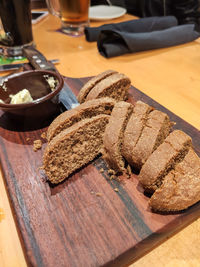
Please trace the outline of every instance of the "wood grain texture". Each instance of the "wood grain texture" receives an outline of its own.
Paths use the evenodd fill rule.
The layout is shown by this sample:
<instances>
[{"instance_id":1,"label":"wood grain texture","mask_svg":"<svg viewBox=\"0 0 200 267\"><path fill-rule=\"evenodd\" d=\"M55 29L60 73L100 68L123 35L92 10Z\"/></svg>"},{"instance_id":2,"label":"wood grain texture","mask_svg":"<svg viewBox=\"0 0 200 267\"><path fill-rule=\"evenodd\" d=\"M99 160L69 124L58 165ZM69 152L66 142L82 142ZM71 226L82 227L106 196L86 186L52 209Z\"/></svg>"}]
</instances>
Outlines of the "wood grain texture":
<instances>
[{"instance_id":1,"label":"wood grain texture","mask_svg":"<svg viewBox=\"0 0 200 267\"><path fill-rule=\"evenodd\" d=\"M76 173L59 185L52 187L45 180L45 175L40 169L42 162L42 156L45 145L45 141L42 149L34 153L32 144L35 139L41 139L41 133L47 130L40 125L39 129L28 130L25 123L23 129L13 122L9 123L5 114L1 113L0 122L0 148L1 164L6 184L16 219L28 264L35 266L101 266L105 265L122 266L139 257L197 218L200 213L200 202L184 212L168 215L162 215L151 212L148 207L148 197L143 195L143 191L134 175L129 179L122 177L122 183L110 179L103 161L100 157ZM183 130L193 138L193 142L196 152L200 155L199 131L158 104L138 90L132 87L129 93L133 96L129 100L133 103L139 99L167 113L176 124L175 128ZM78 79L65 78L67 83L76 94L80 88L87 80L86 78ZM102 173L99 171L102 167L106 171Z\"/></svg>"}]
</instances>

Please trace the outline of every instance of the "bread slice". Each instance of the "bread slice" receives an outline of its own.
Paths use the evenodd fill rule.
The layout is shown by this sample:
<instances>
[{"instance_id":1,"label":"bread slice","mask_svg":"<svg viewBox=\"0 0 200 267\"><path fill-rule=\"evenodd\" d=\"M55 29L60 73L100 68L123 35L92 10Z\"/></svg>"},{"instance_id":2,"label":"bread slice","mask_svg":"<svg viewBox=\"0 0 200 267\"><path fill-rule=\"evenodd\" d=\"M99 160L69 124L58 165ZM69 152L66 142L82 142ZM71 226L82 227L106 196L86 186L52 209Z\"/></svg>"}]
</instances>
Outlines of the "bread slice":
<instances>
[{"instance_id":1,"label":"bread slice","mask_svg":"<svg viewBox=\"0 0 200 267\"><path fill-rule=\"evenodd\" d=\"M192 145L192 141L190 136L183 132L179 130L174 130L165 140L149 157L143 166L138 176L138 179L145 189L152 191L156 190L162 183L163 178L167 175L167 173L175 167L175 165L183 159Z\"/></svg>"},{"instance_id":2,"label":"bread slice","mask_svg":"<svg viewBox=\"0 0 200 267\"><path fill-rule=\"evenodd\" d=\"M106 127L103 139L104 149L103 153L103 157L107 163L109 167L115 171L116 173L120 173L125 171L124 160L121 154L121 149L124 132L127 123L133 111L133 105L129 103L122 101L118 102L117 102L113 109L109 122Z\"/></svg>"},{"instance_id":3,"label":"bread slice","mask_svg":"<svg viewBox=\"0 0 200 267\"><path fill-rule=\"evenodd\" d=\"M94 117L77 122L77 123L56 135L47 146L44 153L43 158L43 167L48 178L51 183L58 183L62 181L75 171L89 162L95 158L100 152L102 148L103 144L103 134L105 130L106 125L109 120L110 115L99 115Z\"/></svg>"},{"instance_id":4,"label":"bread slice","mask_svg":"<svg viewBox=\"0 0 200 267\"><path fill-rule=\"evenodd\" d=\"M140 169L145 162L151 154L164 140L168 135L170 131L172 124L169 119L168 115L160 111L156 110L154 110L149 114L145 125L143 129L139 139L132 152L132 161L133 165L136 169Z\"/></svg>"},{"instance_id":5,"label":"bread slice","mask_svg":"<svg viewBox=\"0 0 200 267\"><path fill-rule=\"evenodd\" d=\"M124 137L122 147L122 154L131 166L132 165L133 165L132 155L134 148L136 145L141 135L141 134L146 122L148 114L154 109L147 104L141 101L137 101L134 108L133 113L130 118L127 125L124 133Z\"/></svg>"},{"instance_id":6,"label":"bread slice","mask_svg":"<svg viewBox=\"0 0 200 267\"><path fill-rule=\"evenodd\" d=\"M162 185L154 193L151 198L149 203L153 210L160 211L178 211L183 210L189 207L199 201L200 201L200 159L193 149L190 149L188 153L183 160L183 161L177 164L174 170L170 171L168 175L165 176Z\"/></svg>"},{"instance_id":7,"label":"bread slice","mask_svg":"<svg viewBox=\"0 0 200 267\"><path fill-rule=\"evenodd\" d=\"M111 75L118 72L114 71L115 70L105 70L107 71L103 72L92 78L82 87L77 97L77 98L79 102L80 103L86 102L85 101L85 100L88 94L93 87L102 80Z\"/></svg>"},{"instance_id":8,"label":"bread slice","mask_svg":"<svg viewBox=\"0 0 200 267\"><path fill-rule=\"evenodd\" d=\"M108 96L117 100L117 101L124 100L127 98L128 90L130 88L131 82L129 78L123 74L119 73L115 73L117 74L112 74L112 75L102 80L93 87L88 94L85 100L87 101L93 99Z\"/></svg>"},{"instance_id":9,"label":"bread slice","mask_svg":"<svg viewBox=\"0 0 200 267\"><path fill-rule=\"evenodd\" d=\"M47 134L47 140L49 141L58 134L65 129L71 126L75 123L86 118L89 118L97 115L104 114L110 115L115 104L116 103L114 99L106 97L107 98L95 99L91 100L84 103L80 105L73 109L67 111L59 115L51 124L48 129Z\"/></svg>"}]
</instances>

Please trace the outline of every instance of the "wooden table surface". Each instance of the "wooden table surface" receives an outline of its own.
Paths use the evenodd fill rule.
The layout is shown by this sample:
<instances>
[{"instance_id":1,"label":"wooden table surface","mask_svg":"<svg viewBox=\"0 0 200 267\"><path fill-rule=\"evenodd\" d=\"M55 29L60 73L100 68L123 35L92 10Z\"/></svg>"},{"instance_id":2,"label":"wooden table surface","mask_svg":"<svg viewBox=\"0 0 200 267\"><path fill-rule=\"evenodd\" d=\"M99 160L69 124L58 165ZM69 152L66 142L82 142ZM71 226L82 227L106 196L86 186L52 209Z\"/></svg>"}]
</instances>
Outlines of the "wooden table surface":
<instances>
[{"instance_id":1,"label":"wooden table surface","mask_svg":"<svg viewBox=\"0 0 200 267\"><path fill-rule=\"evenodd\" d=\"M50 15L33 27L34 39L38 49L49 59L60 58L60 64L56 66L62 74L69 77L82 77L95 75L107 69L114 69L127 75L131 78L133 85L170 110L200 130L200 40L175 47L144 52L107 59L101 56L98 52L96 43L89 43L85 41L85 37L69 37L57 31L60 25L59 19ZM137 267L140 266L146 267L157 266L200 266L200 218L181 231L135 262L131 266ZM12 214L2 176L0 176L0 266L5 267L21 267L26 266L22 248ZM111 21L116 22L132 19L132 16L126 15L122 18ZM96 22L91 22L91 26L99 25L102 23Z\"/></svg>"}]
</instances>

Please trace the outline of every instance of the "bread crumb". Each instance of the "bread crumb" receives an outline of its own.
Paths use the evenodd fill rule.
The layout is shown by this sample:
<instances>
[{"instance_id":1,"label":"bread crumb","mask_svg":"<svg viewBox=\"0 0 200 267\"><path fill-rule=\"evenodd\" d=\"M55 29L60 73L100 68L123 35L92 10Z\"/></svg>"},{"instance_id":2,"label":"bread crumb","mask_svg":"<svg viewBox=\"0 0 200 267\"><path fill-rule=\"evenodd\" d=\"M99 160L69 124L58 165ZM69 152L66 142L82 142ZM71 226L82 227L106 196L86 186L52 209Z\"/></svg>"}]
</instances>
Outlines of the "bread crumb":
<instances>
[{"instance_id":1,"label":"bread crumb","mask_svg":"<svg viewBox=\"0 0 200 267\"><path fill-rule=\"evenodd\" d=\"M121 178L119 176L115 176L115 178L114 178L117 182L121 182Z\"/></svg>"},{"instance_id":2,"label":"bread crumb","mask_svg":"<svg viewBox=\"0 0 200 267\"><path fill-rule=\"evenodd\" d=\"M42 145L42 142L39 138L38 140L34 140L33 145L33 149L35 152L40 149L41 149Z\"/></svg>"},{"instance_id":3,"label":"bread crumb","mask_svg":"<svg viewBox=\"0 0 200 267\"><path fill-rule=\"evenodd\" d=\"M43 132L41 135L41 138L46 139L47 138L46 133L47 132Z\"/></svg>"},{"instance_id":4,"label":"bread crumb","mask_svg":"<svg viewBox=\"0 0 200 267\"><path fill-rule=\"evenodd\" d=\"M128 179L132 177L131 176L132 173L130 165L128 165L126 169L126 174L129 176L127 177Z\"/></svg>"},{"instance_id":5,"label":"bread crumb","mask_svg":"<svg viewBox=\"0 0 200 267\"><path fill-rule=\"evenodd\" d=\"M118 188L114 188L115 193L116 192L119 192Z\"/></svg>"},{"instance_id":6,"label":"bread crumb","mask_svg":"<svg viewBox=\"0 0 200 267\"><path fill-rule=\"evenodd\" d=\"M31 139L28 137L27 136L26 141L29 141Z\"/></svg>"},{"instance_id":7,"label":"bread crumb","mask_svg":"<svg viewBox=\"0 0 200 267\"><path fill-rule=\"evenodd\" d=\"M109 169L108 172L108 174L114 175L115 173L116 172L112 169Z\"/></svg>"},{"instance_id":8,"label":"bread crumb","mask_svg":"<svg viewBox=\"0 0 200 267\"><path fill-rule=\"evenodd\" d=\"M102 197L102 193L98 192L97 191L96 196L100 197L101 195Z\"/></svg>"},{"instance_id":9,"label":"bread crumb","mask_svg":"<svg viewBox=\"0 0 200 267\"><path fill-rule=\"evenodd\" d=\"M104 171L103 167L102 169L101 167L100 172L103 173Z\"/></svg>"},{"instance_id":10,"label":"bread crumb","mask_svg":"<svg viewBox=\"0 0 200 267\"><path fill-rule=\"evenodd\" d=\"M110 178L110 180L115 179L115 175L111 175Z\"/></svg>"},{"instance_id":11,"label":"bread crumb","mask_svg":"<svg viewBox=\"0 0 200 267\"><path fill-rule=\"evenodd\" d=\"M91 191L91 194L94 194L94 191Z\"/></svg>"}]
</instances>

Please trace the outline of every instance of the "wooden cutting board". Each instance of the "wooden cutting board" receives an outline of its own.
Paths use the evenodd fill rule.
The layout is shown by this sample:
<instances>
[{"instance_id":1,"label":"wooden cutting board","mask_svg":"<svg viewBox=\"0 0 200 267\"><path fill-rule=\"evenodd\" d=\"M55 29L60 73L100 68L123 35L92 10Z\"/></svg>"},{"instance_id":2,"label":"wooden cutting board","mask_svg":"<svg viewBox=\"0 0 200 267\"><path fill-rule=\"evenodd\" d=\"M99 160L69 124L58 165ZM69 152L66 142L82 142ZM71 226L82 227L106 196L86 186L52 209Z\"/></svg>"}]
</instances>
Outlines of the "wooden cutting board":
<instances>
[{"instance_id":1,"label":"wooden cutting board","mask_svg":"<svg viewBox=\"0 0 200 267\"><path fill-rule=\"evenodd\" d=\"M1 111L0 116L0 149L1 165L5 181L28 264L34 266L70 267L75 266L123 266L143 255L165 240L174 233L181 229L200 216L200 202L183 212L165 215L152 213L148 206L148 197L144 195L141 187L138 183L137 176L133 175L130 179L123 177L121 182L110 179L103 160L99 157L59 185L51 186L46 182L44 173L41 169L43 152L46 145L46 140L41 138L41 134L46 131L49 122L42 122L39 128L30 130L30 122L25 122L21 125L8 119L7 115ZM176 122L175 128L183 130L193 138L193 142L196 152L200 157L200 135L199 131L166 109L132 86L129 101L133 103L137 100L141 100L168 114L172 120ZM82 86L89 78L76 79L66 78L67 83L76 95ZM33 141L37 139L41 139L43 143L42 149L35 152L33 152Z\"/></svg>"}]
</instances>

